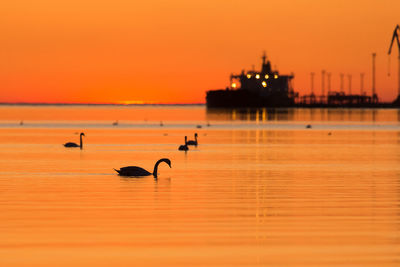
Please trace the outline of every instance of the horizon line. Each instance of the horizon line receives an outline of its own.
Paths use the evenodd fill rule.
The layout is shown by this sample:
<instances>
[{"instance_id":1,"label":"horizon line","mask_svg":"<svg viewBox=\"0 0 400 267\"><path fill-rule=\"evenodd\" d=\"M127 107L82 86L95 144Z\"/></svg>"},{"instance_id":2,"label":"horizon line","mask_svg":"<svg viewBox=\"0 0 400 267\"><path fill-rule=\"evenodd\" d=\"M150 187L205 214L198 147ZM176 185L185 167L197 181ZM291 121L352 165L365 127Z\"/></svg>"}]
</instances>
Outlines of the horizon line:
<instances>
[{"instance_id":1,"label":"horizon line","mask_svg":"<svg viewBox=\"0 0 400 267\"><path fill-rule=\"evenodd\" d=\"M62 102L0 102L0 105L33 105L31 106L40 105L104 105L125 106L134 106L155 105L166 106L179 105L183 106L190 105L205 105L205 103L200 103L202 102L196 103L150 103L152 102L146 103L88 103Z\"/></svg>"}]
</instances>

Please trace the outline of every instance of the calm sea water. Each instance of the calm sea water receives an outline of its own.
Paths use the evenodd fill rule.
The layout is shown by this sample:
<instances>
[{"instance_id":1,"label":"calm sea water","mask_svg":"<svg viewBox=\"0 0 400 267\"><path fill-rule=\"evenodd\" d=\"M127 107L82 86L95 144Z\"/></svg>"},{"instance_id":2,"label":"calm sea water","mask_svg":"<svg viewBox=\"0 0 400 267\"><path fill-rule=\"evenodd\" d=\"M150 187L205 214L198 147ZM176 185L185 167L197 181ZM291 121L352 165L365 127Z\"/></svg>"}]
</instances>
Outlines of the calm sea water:
<instances>
[{"instance_id":1,"label":"calm sea water","mask_svg":"<svg viewBox=\"0 0 400 267\"><path fill-rule=\"evenodd\" d=\"M276 110L208 110L203 106L0 106L0 266L400 266L400 113L396 110L311 110L306 109ZM136 165L152 171L155 162L164 156L171 159L173 168L160 164L159 177L125 178L116 175L113 168ZM191 139L196 131L199 135L199 146L185 153L177 150L186 135ZM62 144L69 141L78 142L81 130L85 133L83 150L63 148Z\"/></svg>"}]
</instances>

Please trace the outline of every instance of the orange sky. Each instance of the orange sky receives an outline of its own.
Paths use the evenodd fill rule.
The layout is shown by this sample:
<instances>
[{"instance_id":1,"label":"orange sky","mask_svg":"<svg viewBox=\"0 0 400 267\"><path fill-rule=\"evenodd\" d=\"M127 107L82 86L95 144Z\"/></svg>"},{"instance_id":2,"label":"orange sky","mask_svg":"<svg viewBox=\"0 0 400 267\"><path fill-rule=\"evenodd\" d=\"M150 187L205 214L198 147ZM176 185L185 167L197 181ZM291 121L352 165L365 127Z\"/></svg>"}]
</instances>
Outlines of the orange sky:
<instances>
[{"instance_id":1,"label":"orange sky","mask_svg":"<svg viewBox=\"0 0 400 267\"><path fill-rule=\"evenodd\" d=\"M332 73L332 88L339 88L339 73L352 74L352 92L358 92L360 85L360 73L365 72L364 87L369 94L371 87L371 52L377 52L377 91L383 100L393 100L397 94L397 46L391 57L391 77L387 76L388 66L387 52L395 25L400 23L400 1L343 0L327 1L314 0L248 1L226 1L206 0L198 1L176 0L164 0L134 1L130 0L96 1L13 0L0 4L0 102L65 102L116 103L120 102L193 103L204 102L206 90L223 88L228 85L230 72L238 73L243 69L251 69L254 64L258 70L261 61L260 57L264 49L275 67L283 74L295 73L294 88L302 94L310 92L310 72L315 72L315 91L319 91L321 86L320 73L323 68Z\"/></svg>"}]
</instances>

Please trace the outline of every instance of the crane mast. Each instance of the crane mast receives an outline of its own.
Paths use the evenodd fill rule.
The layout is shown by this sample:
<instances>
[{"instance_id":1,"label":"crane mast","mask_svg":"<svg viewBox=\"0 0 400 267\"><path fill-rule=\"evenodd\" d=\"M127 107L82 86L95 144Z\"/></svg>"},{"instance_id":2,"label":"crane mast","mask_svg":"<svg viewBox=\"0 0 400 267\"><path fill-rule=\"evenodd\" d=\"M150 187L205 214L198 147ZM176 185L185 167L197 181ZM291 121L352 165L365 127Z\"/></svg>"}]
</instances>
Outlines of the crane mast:
<instances>
[{"instance_id":1,"label":"crane mast","mask_svg":"<svg viewBox=\"0 0 400 267\"><path fill-rule=\"evenodd\" d=\"M397 41L398 51L398 96L400 96L400 39L399 41L400 26L398 25L397 25L394 30L391 42L388 53L390 55L391 53L393 44L395 40Z\"/></svg>"}]
</instances>

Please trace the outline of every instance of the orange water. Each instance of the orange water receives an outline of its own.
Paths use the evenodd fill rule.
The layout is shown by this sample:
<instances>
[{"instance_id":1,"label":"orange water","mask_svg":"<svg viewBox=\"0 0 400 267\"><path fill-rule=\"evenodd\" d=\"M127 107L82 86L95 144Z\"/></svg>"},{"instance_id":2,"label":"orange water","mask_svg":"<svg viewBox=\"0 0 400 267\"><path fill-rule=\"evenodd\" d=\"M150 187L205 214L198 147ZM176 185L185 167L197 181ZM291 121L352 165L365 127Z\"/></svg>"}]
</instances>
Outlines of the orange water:
<instances>
[{"instance_id":1,"label":"orange water","mask_svg":"<svg viewBox=\"0 0 400 267\"><path fill-rule=\"evenodd\" d=\"M269 110L207 111L204 107L154 106L125 107L115 106L0 106L0 113L0 266L307 266L398 266L400 262L400 128L398 110L282 110L275 112ZM129 165L137 165L152 171L155 161L163 157L171 158L173 168L160 164L159 178L124 178L117 176L113 169ZM199 135L199 146L185 153L177 150L186 134L191 140L196 131ZM84 149L65 149L62 144L69 141L79 142L79 131L85 131ZM111 126L116 119L119 125ZM312 129L304 128L311 123Z\"/></svg>"}]
</instances>

